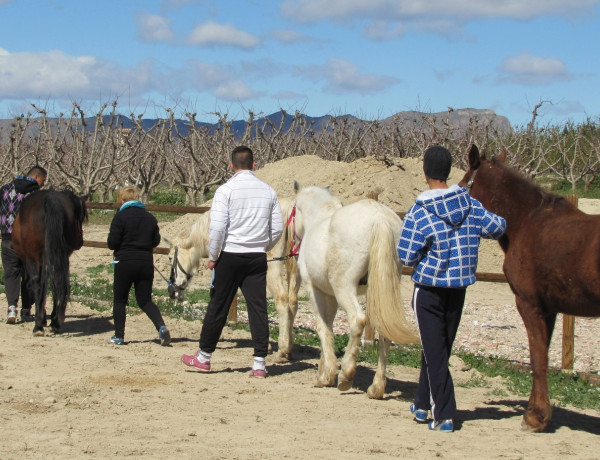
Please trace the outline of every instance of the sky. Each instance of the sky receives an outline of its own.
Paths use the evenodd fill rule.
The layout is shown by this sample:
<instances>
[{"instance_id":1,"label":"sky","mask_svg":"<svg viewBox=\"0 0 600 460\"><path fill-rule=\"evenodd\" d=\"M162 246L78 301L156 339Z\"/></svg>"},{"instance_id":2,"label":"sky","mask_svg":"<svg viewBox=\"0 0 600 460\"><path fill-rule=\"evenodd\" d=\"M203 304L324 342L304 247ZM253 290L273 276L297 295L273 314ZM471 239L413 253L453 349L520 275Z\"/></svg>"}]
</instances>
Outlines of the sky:
<instances>
[{"instance_id":1,"label":"sky","mask_svg":"<svg viewBox=\"0 0 600 460\"><path fill-rule=\"evenodd\" d=\"M527 125L535 107L542 102L537 120L542 126L600 120L600 0L222 0L218 1L196 0L0 0L0 118L9 118L43 109L51 116L70 113L75 102L92 117L105 105L116 101L119 114L158 118L172 110L177 118L194 112L198 121L217 122L219 113L233 120L247 119L250 112L262 117L283 110L317 116L350 114L366 120L382 119L407 109L431 113L463 108L489 109L509 120L514 127Z\"/></svg>"}]
</instances>

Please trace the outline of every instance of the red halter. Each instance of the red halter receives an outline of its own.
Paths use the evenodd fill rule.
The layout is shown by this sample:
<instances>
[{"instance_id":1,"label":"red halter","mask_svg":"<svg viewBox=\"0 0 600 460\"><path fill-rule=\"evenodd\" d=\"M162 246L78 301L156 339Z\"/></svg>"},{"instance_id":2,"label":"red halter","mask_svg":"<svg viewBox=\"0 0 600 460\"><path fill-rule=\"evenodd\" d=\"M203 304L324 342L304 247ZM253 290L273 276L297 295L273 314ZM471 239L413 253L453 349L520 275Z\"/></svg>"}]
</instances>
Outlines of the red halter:
<instances>
[{"instance_id":1,"label":"red halter","mask_svg":"<svg viewBox=\"0 0 600 460\"><path fill-rule=\"evenodd\" d=\"M285 225L288 226L291 224L293 225L293 234L294 238L291 245L290 250L288 257L297 256L299 252L300 247L302 240L302 238L298 236L296 232L295 225L296 205L294 205L289 217ZM296 240L298 242L296 245Z\"/></svg>"}]
</instances>

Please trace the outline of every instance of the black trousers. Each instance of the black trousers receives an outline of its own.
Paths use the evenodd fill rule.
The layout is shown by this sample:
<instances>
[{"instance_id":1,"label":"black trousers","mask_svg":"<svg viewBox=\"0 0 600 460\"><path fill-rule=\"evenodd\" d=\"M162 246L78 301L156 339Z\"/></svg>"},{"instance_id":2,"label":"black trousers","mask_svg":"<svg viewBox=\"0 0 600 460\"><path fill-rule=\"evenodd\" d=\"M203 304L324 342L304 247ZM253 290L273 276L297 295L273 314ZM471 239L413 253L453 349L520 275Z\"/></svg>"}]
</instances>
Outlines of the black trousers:
<instances>
[{"instance_id":1,"label":"black trousers","mask_svg":"<svg viewBox=\"0 0 600 460\"><path fill-rule=\"evenodd\" d=\"M267 357L269 334L266 294L267 257L265 253L247 253L243 254L222 252L214 270L214 291L211 297L204 320L199 341L200 349L208 353L214 352L217 344L227 320L229 308L238 289L241 289L247 304L249 322L254 349L254 357Z\"/></svg>"},{"instance_id":2,"label":"black trousers","mask_svg":"<svg viewBox=\"0 0 600 460\"><path fill-rule=\"evenodd\" d=\"M2 251L1 254L2 263L4 274L4 283L8 306L18 306L19 291L21 295L21 304L22 308L31 308L34 301L35 297L30 285L29 280L24 264L13 249L11 239L3 238L1 244Z\"/></svg>"},{"instance_id":3,"label":"black trousers","mask_svg":"<svg viewBox=\"0 0 600 460\"><path fill-rule=\"evenodd\" d=\"M158 331L164 323L160 310L151 298L154 273L153 265L152 261L136 260L120 260L114 267L114 279L113 290L114 296L113 313L115 329L115 336L124 338L126 318L126 307L131 287L133 284L135 291L135 296L138 304L142 310L150 319Z\"/></svg>"},{"instance_id":4,"label":"black trousers","mask_svg":"<svg viewBox=\"0 0 600 460\"><path fill-rule=\"evenodd\" d=\"M466 289L440 288L419 285L415 285L413 296L413 307L417 321L423 349L418 389L414 402L417 408L426 410L431 409L435 421L455 418L456 413L456 404L453 381L448 367L448 363L452 347L461 318L466 293Z\"/></svg>"}]
</instances>

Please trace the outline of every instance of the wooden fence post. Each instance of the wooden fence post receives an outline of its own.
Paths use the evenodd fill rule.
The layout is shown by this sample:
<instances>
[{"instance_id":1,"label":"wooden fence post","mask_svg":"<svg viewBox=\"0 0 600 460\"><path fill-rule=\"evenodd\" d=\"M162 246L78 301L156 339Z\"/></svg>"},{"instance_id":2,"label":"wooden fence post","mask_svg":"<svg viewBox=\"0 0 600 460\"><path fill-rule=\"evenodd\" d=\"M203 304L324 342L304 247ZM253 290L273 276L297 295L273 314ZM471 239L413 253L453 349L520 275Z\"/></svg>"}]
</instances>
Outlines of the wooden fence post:
<instances>
[{"instance_id":1,"label":"wooden fence post","mask_svg":"<svg viewBox=\"0 0 600 460\"><path fill-rule=\"evenodd\" d=\"M562 370L573 370L574 366L574 329L575 317L571 315L563 315L562 353ZM578 198L574 195L568 195L568 200L576 207L578 207Z\"/></svg>"}]
</instances>

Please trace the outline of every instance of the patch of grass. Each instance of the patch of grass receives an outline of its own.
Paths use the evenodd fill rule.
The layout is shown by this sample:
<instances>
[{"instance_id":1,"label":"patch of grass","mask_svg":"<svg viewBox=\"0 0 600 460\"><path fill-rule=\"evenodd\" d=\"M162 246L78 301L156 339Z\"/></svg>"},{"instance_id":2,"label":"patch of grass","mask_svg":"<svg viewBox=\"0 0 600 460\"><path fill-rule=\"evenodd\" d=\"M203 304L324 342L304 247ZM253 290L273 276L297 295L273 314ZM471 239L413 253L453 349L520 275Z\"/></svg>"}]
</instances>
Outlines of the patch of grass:
<instances>
[{"instance_id":1,"label":"patch of grass","mask_svg":"<svg viewBox=\"0 0 600 460\"><path fill-rule=\"evenodd\" d=\"M579 375L550 370L548 374L548 383L550 398L558 401L559 405L570 405L581 408L600 408L600 388L586 381ZM527 396L531 393L532 381L531 373L528 369L516 366L511 362L502 358L477 356L471 354L459 353L458 355L465 363L478 370L482 375L494 377L499 375L503 377L508 390L521 396Z\"/></svg>"},{"instance_id":2,"label":"patch of grass","mask_svg":"<svg viewBox=\"0 0 600 460\"><path fill-rule=\"evenodd\" d=\"M509 392L522 396L528 396L531 390L532 380L528 369L520 367L509 361L501 358L481 356L460 352L457 355L469 366L479 372L481 376L470 381L465 385L472 386L490 387L485 377L502 377ZM597 409L600 405L600 388L591 384L578 375L552 371L548 375L550 397L560 405L571 405L576 407ZM88 307L101 311L112 309L113 289L113 278L105 276L109 266L102 265L88 268L87 274L90 278L84 279L71 274L71 286L73 298L85 303ZM186 302L176 303L170 299L166 288L154 288L153 299L165 316L185 319L189 321L203 319L210 298L208 289L186 291ZM391 345L388 357L388 364L419 368L421 364L421 345ZM315 330L302 327L294 328L294 341L296 345L320 348L320 341ZM378 345L362 347L357 359L361 362L376 364L378 360ZM348 343L348 335L336 335L334 344L336 356L341 357ZM137 305L132 289L128 304L128 314L138 314L142 312ZM247 322L239 321L229 327L249 331ZM268 303L269 318L276 317L275 305L271 299ZM272 340L277 341L279 334L279 327L271 327L270 334ZM245 302L241 296L237 306L240 312L247 308ZM505 390L492 390L496 392Z\"/></svg>"},{"instance_id":3,"label":"patch of grass","mask_svg":"<svg viewBox=\"0 0 600 460\"><path fill-rule=\"evenodd\" d=\"M600 180L595 181L590 184L587 191L585 189L585 185L582 183L577 185L576 190L572 190L572 186L567 180L554 181L550 186L550 191L557 194L565 196L570 195L575 195L581 198L585 198L596 199L600 198Z\"/></svg>"},{"instance_id":4,"label":"patch of grass","mask_svg":"<svg viewBox=\"0 0 600 460\"><path fill-rule=\"evenodd\" d=\"M180 206L185 205L185 193L180 190L174 190L165 188L161 188L155 192L150 194L149 200L152 204L161 205L173 205Z\"/></svg>"},{"instance_id":5,"label":"patch of grass","mask_svg":"<svg viewBox=\"0 0 600 460\"><path fill-rule=\"evenodd\" d=\"M108 225L111 223L116 211L114 210L109 210L90 209L88 212L88 224L95 225Z\"/></svg>"}]
</instances>

